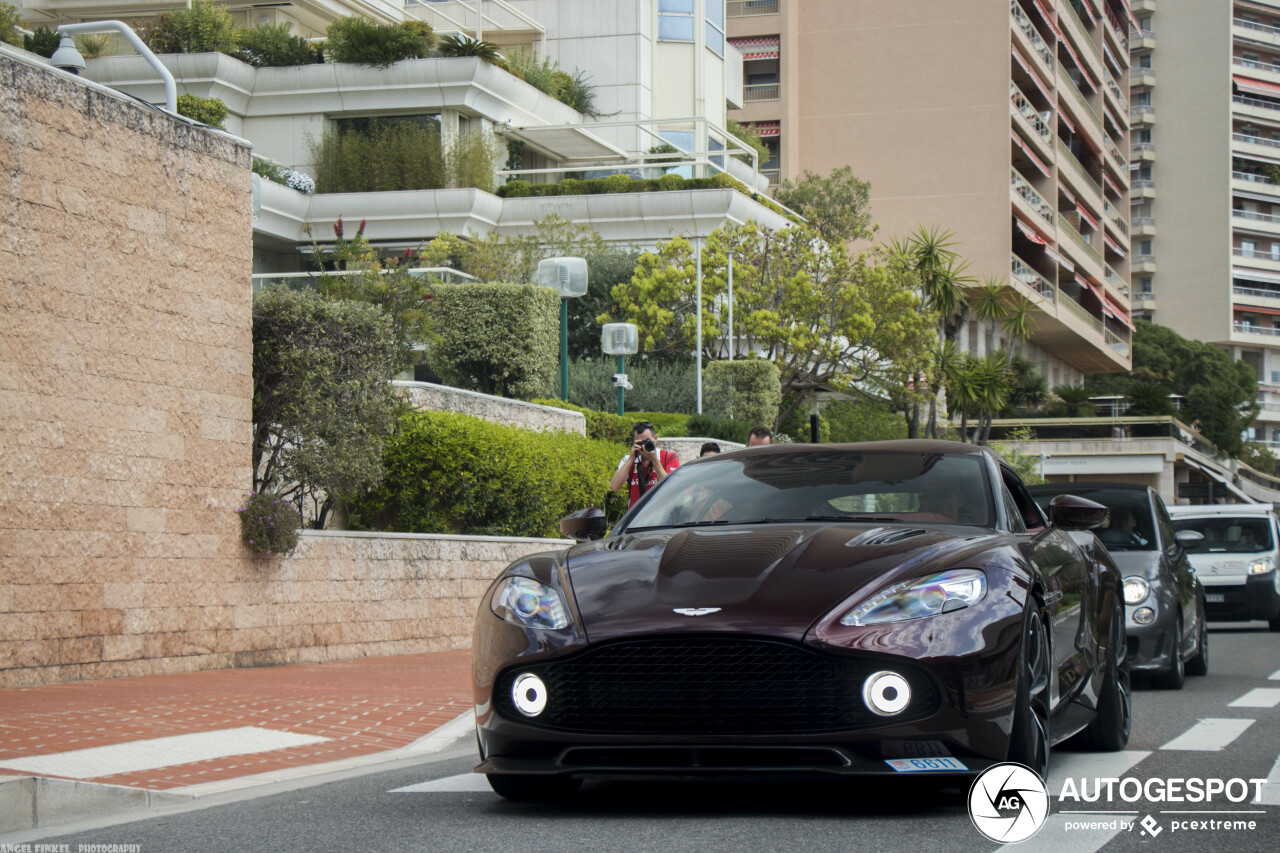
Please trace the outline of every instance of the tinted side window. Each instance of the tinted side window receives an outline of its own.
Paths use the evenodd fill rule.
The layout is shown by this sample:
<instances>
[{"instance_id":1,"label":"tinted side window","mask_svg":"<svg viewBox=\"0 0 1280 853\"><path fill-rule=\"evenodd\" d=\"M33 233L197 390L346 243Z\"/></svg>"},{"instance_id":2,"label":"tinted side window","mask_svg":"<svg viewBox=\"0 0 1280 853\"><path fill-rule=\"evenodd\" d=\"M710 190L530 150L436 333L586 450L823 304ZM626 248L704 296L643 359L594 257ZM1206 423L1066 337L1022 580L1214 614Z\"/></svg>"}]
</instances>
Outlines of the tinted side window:
<instances>
[{"instance_id":1,"label":"tinted side window","mask_svg":"<svg viewBox=\"0 0 1280 853\"><path fill-rule=\"evenodd\" d=\"M1158 531L1161 541L1161 546L1165 551L1170 551L1176 548L1173 525L1162 499L1154 493L1150 493L1155 505Z\"/></svg>"},{"instance_id":2,"label":"tinted side window","mask_svg":"<svg viewBox=\"0 0 1280 853\"><path fill-rule=\"evenodd\" d=\"M1002 482L1000 489L1006 513L1008 517L1011 531L1015 533L1026 533L1026 527L1022 519L1022 515L1007 485Z\"/></svg>"},{"instance_id":3,"label":"tinted side window","mask_svg":"<svg viewBox=\"0 0 1280 853\"><path fill-rule=\"evenodd\" d=\"M1047 526L1047 514L1041 513L1040 509L1017 475L1010 470L1002 469L1001 473L1004 486L1016 508L1017 514L1021 520L1024 527L1030 530Z\"/></svg>"}]
</instances>

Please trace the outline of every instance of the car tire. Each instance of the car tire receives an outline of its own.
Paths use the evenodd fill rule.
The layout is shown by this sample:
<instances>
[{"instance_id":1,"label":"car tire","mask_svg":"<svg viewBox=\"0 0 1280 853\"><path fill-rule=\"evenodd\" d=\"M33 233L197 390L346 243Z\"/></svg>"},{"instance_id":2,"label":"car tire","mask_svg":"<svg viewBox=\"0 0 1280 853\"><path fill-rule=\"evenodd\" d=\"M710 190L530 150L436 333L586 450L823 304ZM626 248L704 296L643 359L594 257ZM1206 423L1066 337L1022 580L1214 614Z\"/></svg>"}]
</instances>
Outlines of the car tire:
<instances>
[{"instance_id":1,"label":"car tire","mask_svg":"<svg viewBox=\"0 0 1280 853\"><path fill-rule=\"evenodd\" d=\"M1082 748L1095 751L1119 751L1128 744L1132 720L1131 690L1127 646L1124 630L1123 614L1118 605L1112 619L1113 626L1107 650L1107 663L1104 673L1104 686L1099 695L1096 718L1073 739Z\"/></svg>"},{"instance_id":2,"label":"car tire","mask_svg":"<svg viewBox=\"0 0 1280 853\"><path fill-rule=\"evenodd\" d=\"M1193 676L1206 676L1209 668L1209 646L1206 623L1202 614L1199 621L1199 626L1196 653L1186 664L1186 672Z\"/></svg>"},{"instance_id":3,"label":"car tire","mask_svg":"<svg viewBox=\"0 0 1280 853\"><path fill-rule=\"evenodd\" d=\"M1269 629L1273 632L1280 632L1280 614L1268 620Z\"/></svg>"},{"instance_id":4,"label":"car tire","mask_svg":"<svg viewBox=\"0 0 1280 853\"><path fill-rule=\"evenodd\" d=\"M543 802L566 798L575 793L582 786L582 780L570 776L554 775L485 774L493 791L506 799L517 801L530 801Z\"/></svg>"},{"instance_id":5,"label":"car tire","mask_svg":"<svg viewBox=\"0 0 1280 853\"><path fill-rule=\"evenodd\" d=\"M1179 611L1176 619L1170 665L1166 671L1156 675L1154 682L1157 687L1167 690L1179 690L1183 688L1185 681L1185 664L1182 657L1181 640L1183 632L1183 617Z\"/></svg>"},{"instance_id":6,"label":"car tire","mask_svg":"<svg viewBox=\"0 0 1280 853\"><path fill-rule=\"evenodd\" d=\"M1049 692L1051 665L1048 634L1042 614L1033 605L1025 616L1019 660L1018 682L1008 756L1008 760L1026 766L1039 774L1042 779L1047 779L1051 744L1050 725Z\"/></svg>"}]
</instances>

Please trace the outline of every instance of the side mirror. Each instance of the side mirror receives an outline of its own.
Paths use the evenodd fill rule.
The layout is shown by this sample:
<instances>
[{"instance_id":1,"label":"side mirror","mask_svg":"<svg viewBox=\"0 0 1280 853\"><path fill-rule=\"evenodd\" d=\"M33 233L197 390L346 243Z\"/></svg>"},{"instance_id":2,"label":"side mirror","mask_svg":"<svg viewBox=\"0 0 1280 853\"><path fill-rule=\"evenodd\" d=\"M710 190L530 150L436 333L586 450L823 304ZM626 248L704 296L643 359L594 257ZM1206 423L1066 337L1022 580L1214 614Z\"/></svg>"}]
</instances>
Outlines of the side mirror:
<instances>
[{"instance_id":1,"label":"side mirror","mask_svg":"<svg viewBox=\"0 0 1280 853\"><path fill-rule=\"evenodd\" d=\"M1104 523L1109 512L1108 508L1098 503L1076 495L1060 494L1052 499L1049 509L1050 520L1059 527L1069 530L1087 530L1095 528Z\"/></svg>"},{"instance_id":2,"label":"side mirror","mask_svg":"<svg viewBox=\"0 0 1280 853\"><path fill-rule=\"evenodd\" d=\"M579 542L591 541L602 538L608 530L607 522L603 510L596 507L589 507L575 512L561 519L559 523L559 528L564 535Z\"/></svg>"},{"instance_id":3,"label":"side mirror","mask_svg":"<svg viewBox=\"0 0 1280 853\"><path fill-rule=\"evenodd\" d=\"M1196 550L1202 546L1204 542L1204 535L1194 530L1181 530L1176 532L1174 537L1176 545L1184 551L1192 551Z\"/></svg>"}]
</instances>

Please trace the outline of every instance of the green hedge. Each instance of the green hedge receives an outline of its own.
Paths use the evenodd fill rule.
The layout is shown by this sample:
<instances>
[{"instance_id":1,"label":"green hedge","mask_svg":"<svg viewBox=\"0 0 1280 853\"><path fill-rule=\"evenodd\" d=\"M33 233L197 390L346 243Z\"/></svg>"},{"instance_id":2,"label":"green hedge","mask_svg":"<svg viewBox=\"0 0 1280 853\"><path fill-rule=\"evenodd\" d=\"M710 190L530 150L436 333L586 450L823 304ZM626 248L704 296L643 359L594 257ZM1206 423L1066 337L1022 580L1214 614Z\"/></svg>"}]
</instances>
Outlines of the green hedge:
<instances>
[{"instance_id":1,"label":"green hedge","mask_svg":"<svg viewBox=\"0 0 1280 853\"><path fill-rule=\"evenodd\" d=\"M491 283L468 283L436 286L432 303L432 340L427 351L427 364L446 384L459 388L527 400L544 393L553 381L559 358L559 295L550 289L527 284Z\"/></svg>"},{"instance_id":2,"label":"green hedge","mask_svg":"<svg viewBox=\"0 0 1280 853\"><path fill-rule=\"evenodd\" d=\"M782 395L778 368L772 361L753 358L731 361L714 361L704 370L704 412L720 419L732 418L746 424L748 428L760 425L772 428L777 417Z\"/></svg>"},{"instance_id":3,"label":"green hedge","mask_svg":"<svg viewBox=\"0 0 1280 853\"><path fill-rule=\"evenodd\" d=\"M638 416L629 416L621 417L615 414L584 408L562 400L543 398L529 401L538 404L579 412L585 416L588 439L607 441L625 445L630 436L634 422L645 419Z\"/></svg>"},{"instance_id":4,"label":"green hedge","mask_svg":"<svg viewBox=\"0 0 1280 853\"><path fill-rule=\"evenodd\" d=\"M657 436L667 438L687 437L689 434L687 429L688 415L663 412L628 412L627 419L632 422L649 421L654 425Z\"/></svg>"},{"instance_id":5,"label":"green hedge","mask_svg":"<svg viewBox=\"0 0 1280 853\"><path fill-rule=\"evenodd\" d=\"M178 113L207 126L221 129L228 112L225 103L216 97L203 97L185 93L177 97L176 105Z\"/></svg>"},{"instance_id":6,"label":"green hedge","mask_svg":"<svg viewBox=\"0 0 1280 853\"><path fill-rule=\"evenodd\" d=\"M385 475L380 487L352 502L348 521L354 528L400 532L545 537L559 537L558 521L571 512L589 506L600 506L620 456L619 445L562 432L539 433L496 424L455 412L415 412L403 418L401 432L389 442L384 459ZM617 517L627 500L622 492L610 496L609 517Z\"/></svg>"},{"instance_id":7,"label":"green hedge","mask_svg":"<svg viewBox=\"0 0 1280 853\"><path fill-rule=\"evenodd\" d=\"M752 424L746 421L741 421L726 419L719 419L706 414L689 416L687 423L687 429L690 436L736 442L742 444L746 444Z\"/></svg>"}]
</instances>

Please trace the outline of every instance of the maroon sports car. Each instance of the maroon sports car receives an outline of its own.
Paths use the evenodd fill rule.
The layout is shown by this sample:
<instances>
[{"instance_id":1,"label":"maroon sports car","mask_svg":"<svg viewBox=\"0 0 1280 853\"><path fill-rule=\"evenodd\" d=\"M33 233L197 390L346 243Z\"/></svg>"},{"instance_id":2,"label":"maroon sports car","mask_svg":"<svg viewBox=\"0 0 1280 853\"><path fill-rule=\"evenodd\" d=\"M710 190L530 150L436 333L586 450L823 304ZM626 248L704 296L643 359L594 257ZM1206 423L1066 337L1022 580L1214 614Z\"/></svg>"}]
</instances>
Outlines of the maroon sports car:
<instances>
[{"instance_id":1,"label":"maroon sports car","mask_svg":"<svg viewBox=\"0 0 1280 853\"><path fill-rule=\"evenodd\" d=\"M1073 735L1092 748L1118 750L1129 740L1130 702L1121 579L1107 552L1087 530L1103 521L1106 508L1074 495L1055 497L1046 520L1013 469L985 447L936 441L898 441L843 445L775 445L722 454L683 465L629 510L607 535L600 510L575 512L560 527L580 543L564 551L533 554L509 566L483 596L474 631L472 654L480 765L497 793L517 800L564 796L593 777L668 778L768 775L799 777L914 773L971 774L1010 759L1046 775L1051 746Z\"/></svg>"}]
</instances>

